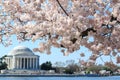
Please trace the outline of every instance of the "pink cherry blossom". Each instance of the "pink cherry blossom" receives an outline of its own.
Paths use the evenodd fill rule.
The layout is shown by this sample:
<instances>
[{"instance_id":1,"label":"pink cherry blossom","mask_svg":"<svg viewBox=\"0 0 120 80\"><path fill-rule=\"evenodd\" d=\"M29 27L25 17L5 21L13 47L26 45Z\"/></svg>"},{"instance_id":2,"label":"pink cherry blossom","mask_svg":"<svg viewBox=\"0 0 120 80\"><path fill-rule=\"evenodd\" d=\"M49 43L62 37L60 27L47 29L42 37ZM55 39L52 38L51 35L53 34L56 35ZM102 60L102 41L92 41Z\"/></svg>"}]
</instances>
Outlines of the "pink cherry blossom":
<instances>
[{"instance_id":1,"label":"pink cherry blossom","mask_svg":"<svg viewBox=\"0 0 120 80\"><path fill-rule=\"evenodd\" d=\"M51 54L51 47L53 46L58 48L62 48L61 52L66 56L80 49L80 46L84 46L89 49L93 53L90 57L89 59L94 61L88 61L88 66L96 62L94 62L98 57L99 56L103 55L107 56L111 56L111 52L113 57L117 57L117 61L119 62L119 60L117 56L119 56L120 48L120 42L119 44L120 38L120 0L104 0L106 1L100 0L48 0L46 3L46 0L23 0L21 3L21 0L3 0L5 1L0 1L0 5L2 6L0 10L0 42L5 45L11 44L11 39L9 38L13 35L17 35L16 36L19 41L31 40L32 42L37 41L41 39L45 40L45 42L40 42L40 44L37 49L36 47L33 51L44 52L48 54ZM89 42L91 36L95 39L91 42ZM113 51L116 50L116 52ZM12 24L10 23L13 22Z\"/></svg>"}]
</instances>

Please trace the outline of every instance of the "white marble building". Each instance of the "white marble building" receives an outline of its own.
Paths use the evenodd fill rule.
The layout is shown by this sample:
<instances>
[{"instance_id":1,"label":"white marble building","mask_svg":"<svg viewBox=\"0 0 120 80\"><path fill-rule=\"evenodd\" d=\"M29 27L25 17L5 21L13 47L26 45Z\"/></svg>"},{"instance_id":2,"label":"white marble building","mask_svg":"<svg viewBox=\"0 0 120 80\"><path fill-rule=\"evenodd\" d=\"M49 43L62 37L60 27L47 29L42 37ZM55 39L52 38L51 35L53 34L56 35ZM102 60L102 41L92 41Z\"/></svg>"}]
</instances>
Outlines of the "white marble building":
<instances>
[{"instance_id":1,"label":"white marble building","mask_svg":"<svg viewBox=\"0 0 120 80\"><path fill-rule=\"evenodd\" d=\"M29 48L22 46L17 46L19 47L15 47L13 50L9 52L5 60L5 62L6 62L8 66L8 70L38 70L39 68L39 56L34 54Z\"/></svg>"}]
</instances>

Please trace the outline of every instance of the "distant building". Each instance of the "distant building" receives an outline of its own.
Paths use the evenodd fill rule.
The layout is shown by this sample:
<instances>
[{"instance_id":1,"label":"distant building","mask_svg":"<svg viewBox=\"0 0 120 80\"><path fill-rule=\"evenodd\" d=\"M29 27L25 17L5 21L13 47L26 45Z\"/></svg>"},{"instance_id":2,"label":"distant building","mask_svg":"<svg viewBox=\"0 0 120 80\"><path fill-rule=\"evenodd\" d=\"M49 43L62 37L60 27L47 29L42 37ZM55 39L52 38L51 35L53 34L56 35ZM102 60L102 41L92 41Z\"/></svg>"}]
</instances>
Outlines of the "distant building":
<instances>
[{"instance_id":1,"label":"distant building","mask_svg":"<svg viewBox=\"0 0 120 80\"><path fill-rule=\"evenodd\" d=\"M8 66L8 70L6 70L4 71L3 69L3 73L7 72L8 73L17 73L17 71L21 72L21 73L25 72L23 73L27 72L26 73L28 72L31 73L38 70L39 68L39 56L34 54L29 48L22 46L17 46L19 47L15 47L12 51L10 51L5 59L5 63L6 62Z\"/></svg>"}]
</instances>

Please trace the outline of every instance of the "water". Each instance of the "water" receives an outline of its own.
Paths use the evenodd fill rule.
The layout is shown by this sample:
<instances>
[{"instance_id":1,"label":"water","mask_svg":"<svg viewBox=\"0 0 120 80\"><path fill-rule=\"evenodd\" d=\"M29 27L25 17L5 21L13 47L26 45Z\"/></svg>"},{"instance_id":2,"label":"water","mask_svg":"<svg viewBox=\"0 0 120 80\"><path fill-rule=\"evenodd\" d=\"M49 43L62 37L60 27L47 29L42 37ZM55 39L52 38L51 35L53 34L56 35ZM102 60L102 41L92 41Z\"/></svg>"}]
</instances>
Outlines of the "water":
<instances>
[{"instance_id":1,"label":"water","mask_svg":"<svg viewBox=\"0 0 120 80\"><path fill-rule=\"evenodd\" d=\"M112 76L110 77L0 77L0 80L120 80L120 76Z\"/></svg>"}]
</instances>

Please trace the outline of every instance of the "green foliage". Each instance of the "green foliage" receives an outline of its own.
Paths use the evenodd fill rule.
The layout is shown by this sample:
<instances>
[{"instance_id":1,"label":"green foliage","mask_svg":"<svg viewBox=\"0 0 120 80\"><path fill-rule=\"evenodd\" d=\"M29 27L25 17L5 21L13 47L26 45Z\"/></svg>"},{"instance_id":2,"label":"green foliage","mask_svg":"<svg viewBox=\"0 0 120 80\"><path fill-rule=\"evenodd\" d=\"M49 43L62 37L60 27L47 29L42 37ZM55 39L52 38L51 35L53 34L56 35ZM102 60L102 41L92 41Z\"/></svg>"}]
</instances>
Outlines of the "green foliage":
<instances>
[{"instance_id":1,"label":"green foliage","mask_svg":"<svg viewBox=\"0 0 120 80\"><path fill-rule=\"evenodd\" d=\"M7 69L7 64L4 62L0 62L0 70Z\"/></svg>"},{"instance_id":2,"label":"green foliage","mask_svg":"<svg viewBox=\"0 0 120 80\"><path fill-rule=\"evenodd\" d=\"M99 71L102 70L110 71L111 75L114 71L112 69L106 66L89 66L91 67L87 67L85 70L87 75L88 74L91 72L94 72L98 74L99 74Z\"/></svg>"},{"instance_id":3,"label":"green foliage","mask_svg":"<svg viewBox=\"0 0 120 80\"><path fill-rule=\"evenodd\" d=\"M108 71L112 70L108 67L105 66L101 69Z\"/></svg>"},{"instance_id":4,"label":"green foliage","mask_svg":"<svg viewBox=\"0 0 120 80\"><path fill-rule=\"evenodd\" d=\"M0 58L0 70L7 69L7 64L4 62L2 61L5 59L6 55L4 55L4 56Z\"/></svg>"},{"instance_id":5,"label":"green foliage","mask_svg":"<svg viewBox=\"0 0 120 80\"><path fill-rule=\"evenodd\" d=\"M90 71L97 73L99 73L100 70L102 70L102 67L98 66L90 66L92 67L87 67L86 72L86 73L90 73Z\"/></svg>"},{"instance_id":6,"label":"green foliage","mask_svg":"<svg viewBox=\"0 0 120 80\"><path fill-rule=\"evenodd\" d=\"M50 61L46 61L48 62L41 64L41 70L51 70L52 68L52 63Z\"/></svg>"},{"instance_id":7,"label":"green foliage","mask_svg":"<svg viewBox=\"0 0 120 80\"><path fill-rule=\"evenodd\" d=\"M2 60L6 59L4 58L8 56L6 55L5 55L0 58Z\"/></svg>"},{"instance_id":8,"label":"green foliage","mask_svg":"<svg viewBox=\"0 0 120 80\"><path fill-rule=\"evenodd\" d=\"M110 68L106 66L105 66L101 69L108 71L110 71L110 74L114 73L112 72L114 71Z\"/></svg>"},{"instance_id":9,"label":"green foliage","mask_svg":"<svg viewBox=\"0 0 120 80\"><path fill-rule=\"evenodd\" d=\"M90 70L86 70L85 72L86 74L90 74Z\"/></svg>"},{"instance_id":10,"label":"green foliage","mask_svg":"<svg viewBox=\"0 0 120 80\"><path fill-rule=\"evenodd\" d=\"M69 69L65 69L64 73L69 74L73 74L75 72L73 70Z\"/></svg>"}]
</instances>

